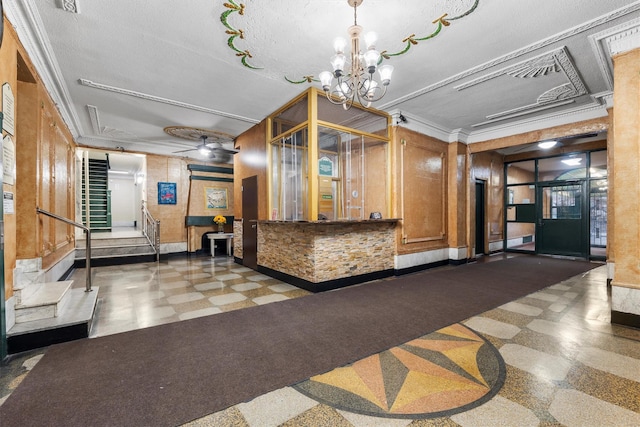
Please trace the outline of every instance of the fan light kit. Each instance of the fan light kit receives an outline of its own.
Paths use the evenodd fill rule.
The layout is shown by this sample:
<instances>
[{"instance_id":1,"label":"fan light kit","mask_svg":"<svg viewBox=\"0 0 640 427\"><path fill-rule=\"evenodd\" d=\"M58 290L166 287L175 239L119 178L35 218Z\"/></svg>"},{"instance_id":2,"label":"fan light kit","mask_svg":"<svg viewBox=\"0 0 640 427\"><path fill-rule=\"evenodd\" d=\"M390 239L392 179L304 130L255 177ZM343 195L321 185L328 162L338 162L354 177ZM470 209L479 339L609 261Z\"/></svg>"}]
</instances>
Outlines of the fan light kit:
<instances>
[{"instance_id":1,"label":"fan light kit","mask_svg":"<svg viewBox=\"0 0 640 427\"><path fill-rule=\"evenodd\" d=\"M229 161L234 154L238 153L238 150L224 147L223 143L231 143L235 140L233 136L225 133L211 130L181 126L173 126L164 128L165 133L177 137L194 141L200 141L200 144L193 148L184 150L176 151L173 153L183 153L191 151L198 151L201 155L209 160L217 159L216 160L225 162Z\"/></svg>"}]
</instances>

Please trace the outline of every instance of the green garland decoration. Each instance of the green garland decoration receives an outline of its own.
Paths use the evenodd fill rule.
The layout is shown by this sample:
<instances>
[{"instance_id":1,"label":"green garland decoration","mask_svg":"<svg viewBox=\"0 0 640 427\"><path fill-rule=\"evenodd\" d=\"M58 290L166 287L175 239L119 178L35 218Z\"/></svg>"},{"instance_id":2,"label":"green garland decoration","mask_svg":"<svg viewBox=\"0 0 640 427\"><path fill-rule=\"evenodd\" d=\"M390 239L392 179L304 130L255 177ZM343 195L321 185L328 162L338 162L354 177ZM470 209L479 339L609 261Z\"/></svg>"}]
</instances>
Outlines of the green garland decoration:
<instances>
[{"instance_id":1,"label":"green garland decoration","mask_svg":"<svg viewBox=\"0 0 640 427\"><path fill-rule=\"evenodd\" d=\"M230 35L227 41L227 45L235 52L244 66L251 69L257 70L264 69L261 67L257 67L249 63L248 60L253 58L249 50L241 50L234 45L237 38L244 39L244 30L233 28L229 23L228 19L232 14L237 13L244 16L245 6L243 3L237 4L234 0L230 0L222 5L228 9L221 14L220 19L222 23L227 29L225 32ZM457 20L467 16L475 11L479 4L480 0L475 0L471 8L458 16L449 18L447 12L432 22L436 26L433 32L423 37L417 37L414 33L402 40L404 44L404 48L399 51L394 53L390 53L386 50L381 52L381 56L378 64L391 58L406 54L410 50L412 46L417 46L419 42L428 40L434 38L441 32L443 28L451 25L451 21ZM299 84L317 82L319 81L314 75L308 75L300 78L292 78L284 76L285 81L294 84Z\"/></svg>"}]
</instances>

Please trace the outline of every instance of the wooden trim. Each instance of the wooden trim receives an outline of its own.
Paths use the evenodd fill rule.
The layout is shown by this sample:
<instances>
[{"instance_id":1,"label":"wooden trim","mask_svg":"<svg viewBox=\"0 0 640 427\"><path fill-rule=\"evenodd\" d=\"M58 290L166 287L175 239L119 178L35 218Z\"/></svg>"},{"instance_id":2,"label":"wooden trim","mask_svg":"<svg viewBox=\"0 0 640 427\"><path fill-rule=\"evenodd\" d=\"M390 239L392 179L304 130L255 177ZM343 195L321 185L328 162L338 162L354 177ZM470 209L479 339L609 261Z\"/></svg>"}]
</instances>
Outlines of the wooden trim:
<instances>
[{"instance_id":1,"label":"wooden trim","mask_svg":"<svg viewBox=\"0 0 640 427\"><path fill-rule=\"evenodd\" d=\"M233 175L234 173L233 168L220 167L216 166L212 166L193 164L188 164L187 169L191 171L203 172L218 173L229 174Z\"/></svg>"}]
</instances>

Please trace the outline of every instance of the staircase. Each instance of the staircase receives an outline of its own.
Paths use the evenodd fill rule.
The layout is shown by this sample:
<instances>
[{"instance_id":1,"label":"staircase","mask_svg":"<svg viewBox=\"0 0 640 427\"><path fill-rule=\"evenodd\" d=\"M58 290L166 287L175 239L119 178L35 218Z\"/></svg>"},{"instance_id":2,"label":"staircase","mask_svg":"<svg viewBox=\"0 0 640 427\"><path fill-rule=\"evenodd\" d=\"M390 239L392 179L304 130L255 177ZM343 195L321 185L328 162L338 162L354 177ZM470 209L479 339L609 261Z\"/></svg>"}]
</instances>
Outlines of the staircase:
<instances>
[{"instance_id":1,"label":"staircase","mask_svg":"<svg viewBox=\"0 0 640 427\"><path fill-rule=\"evenodd\" d=\"M83 162L82 171L82 221L84 225L89 226L92 232L102 232L111 231L111 208L110 191L108 188L108 161L99 159L88 159L88 163L89 171L88 175L89 183L88 201L89 211L89 222L87 222L87 206L85 165Z\"/></svg>"},{"instance_id":2,"label":"staircase","mask_svg":"<svg viewBox=\"0 0 640 427\"><path fill-rule=\"evenodd\" d=\"M74 289L72 280L49 282L44 282L44 271L36 265L34 271L23 271L24 267L16 268L16 283L14 287L15 307L15 324L7 333L7 340L8 352L12 354L58 343L88 337L90 331L97 300L99 288L94 287L92 292L86 292L84 287Z\"/></svg>"},{"instance_id":3,"label":"staircase","mask_svg":"<svg viewBox=\"0 0 640 427\"><path fill-rule=\"evenodd\" d=\"M120 231L116 228L112 233L100 233L92 234L91 243L91 266L102 266L146 262L152 262L156 260L155 250L144 235L139 231L132 229L124 231ZM84 268L86 261L86 242L84 238L76 241L75 267Z\"/></svg>"}]
</instances>

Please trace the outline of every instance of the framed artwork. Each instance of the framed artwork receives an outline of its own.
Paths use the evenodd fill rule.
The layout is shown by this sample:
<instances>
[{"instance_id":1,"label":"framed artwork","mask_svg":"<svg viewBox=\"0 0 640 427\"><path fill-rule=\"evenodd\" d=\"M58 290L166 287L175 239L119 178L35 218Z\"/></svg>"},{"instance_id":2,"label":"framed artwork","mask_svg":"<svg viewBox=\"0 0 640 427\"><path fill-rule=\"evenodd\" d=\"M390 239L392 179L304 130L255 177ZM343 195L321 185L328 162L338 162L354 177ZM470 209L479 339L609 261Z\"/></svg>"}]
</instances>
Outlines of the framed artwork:
<instances>
[{"instance_id":1,"label":"framed artwork","mask_svg":"<svg viewBox=\"0 0 640 427\"><path fill-rule=\"evenodd\" d=\"M205 194L205 209L228 209L228 204L227 189L223 188L206 187L204 188Z\"/></svg>"},{"instance_id":2,"label":"framed artwork","mask_svg":"<svg viewBox=\"0 0 640 427\"><path fill-rule=\"evenodd\" d=\"M158 182L158 204L176 204L177 200L177 196L176 183L162 182Z\"/></svg>"}]
</instances>

